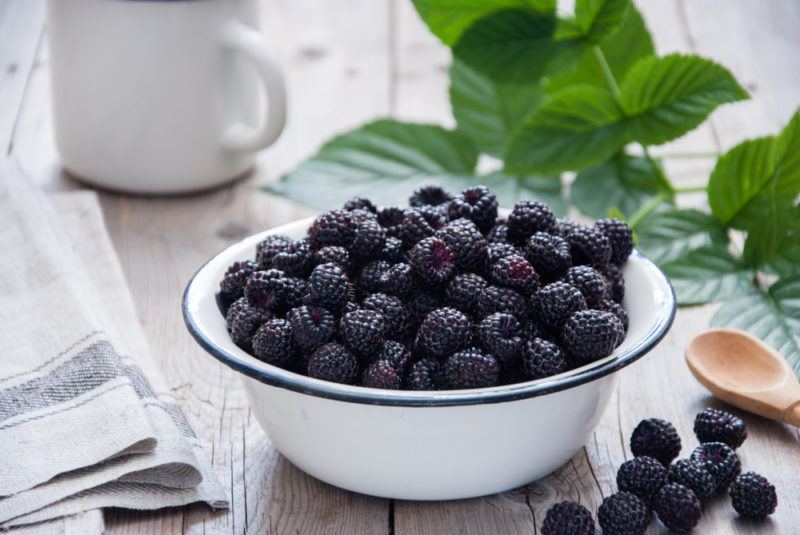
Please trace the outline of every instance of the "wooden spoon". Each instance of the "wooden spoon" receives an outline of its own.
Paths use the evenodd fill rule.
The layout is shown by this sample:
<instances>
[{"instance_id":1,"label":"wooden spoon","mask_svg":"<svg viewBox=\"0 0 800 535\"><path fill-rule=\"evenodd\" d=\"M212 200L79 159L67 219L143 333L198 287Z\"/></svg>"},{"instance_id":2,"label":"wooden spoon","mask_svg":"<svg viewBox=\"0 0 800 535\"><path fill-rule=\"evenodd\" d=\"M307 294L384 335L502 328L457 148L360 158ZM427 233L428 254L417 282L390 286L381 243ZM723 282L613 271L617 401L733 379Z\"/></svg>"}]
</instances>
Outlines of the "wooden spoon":
<instances>
[{"instance_id":1,"label":"wooden spoon","mask_svg":"<svg viewBox=\"0 0 800 535\"><path fill-rule=\"evenodd\" d=\"M697 336L686 346L685 355L688 366L696 378L717 397L730 404L753 413L800 427L800 384L788 364L778 353L750 334L735 329L712 329Z\"/></svg>"}]
</instances>

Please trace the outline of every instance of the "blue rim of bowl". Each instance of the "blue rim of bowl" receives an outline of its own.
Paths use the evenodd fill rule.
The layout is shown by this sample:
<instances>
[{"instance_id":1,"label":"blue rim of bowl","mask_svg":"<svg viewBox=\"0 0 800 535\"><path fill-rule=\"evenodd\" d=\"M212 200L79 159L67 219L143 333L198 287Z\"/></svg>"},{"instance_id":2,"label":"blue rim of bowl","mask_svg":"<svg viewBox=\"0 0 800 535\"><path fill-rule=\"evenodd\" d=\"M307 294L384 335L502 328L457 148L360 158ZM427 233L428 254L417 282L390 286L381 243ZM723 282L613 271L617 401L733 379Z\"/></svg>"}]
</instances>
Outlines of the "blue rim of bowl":
<instances>
[{"instance_id":1,"label":"blue rim of bowl","mask_svg":"<svg viewBox=\"0 0 800 535\"><path fill-rule=\"evenodd\" d=\"M314 379L261 362L257 364L249 361L255 357L244 358L219 346L200 329L189 310L188 295L197 276L211 262L226 251L222 251L203 264L188 282L182 298L182 312L188 330L201 347L214 357L231 368L262 383L307 395L345 402L386 406L423 407L439 407L499 403L525 399L558 392L600 379L625 367L641 358L657 345L667 334L675 318L676 304L674 289L669 281L653 262L636 251L631 254L646 262L646 268L655 272L669 290L665 295L657 316L658 320L638 343L614 356L552 378L487 388L464 390L421 391L383 390L334 383Z\"/></svg>"}]
</instances>

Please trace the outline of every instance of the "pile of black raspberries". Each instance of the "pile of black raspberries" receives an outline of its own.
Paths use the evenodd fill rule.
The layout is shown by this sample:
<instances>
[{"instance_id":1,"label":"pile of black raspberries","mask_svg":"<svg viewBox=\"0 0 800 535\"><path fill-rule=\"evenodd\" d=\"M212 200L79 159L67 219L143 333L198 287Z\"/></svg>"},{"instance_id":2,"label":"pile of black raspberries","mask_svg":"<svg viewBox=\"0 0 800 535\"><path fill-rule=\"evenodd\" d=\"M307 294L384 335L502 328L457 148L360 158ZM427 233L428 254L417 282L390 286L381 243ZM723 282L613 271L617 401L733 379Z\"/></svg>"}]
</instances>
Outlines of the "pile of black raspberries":
<instances>
[{"instance_id":1,"label":"pile of black raspberries","mask_svg":"<svg viewBox=\"0 0 800 535\"><path fill-rule=\"evenodd\" d=\"M373 388L427 390L489 387L549 377L610 355L624 339L629 319L621 304L624 291L622 268L633 248L632 231L620 220L603 219L590 226L556 218L549 206L537 201L519 201L507 218L498 218L498 203L494 192L484 186L470 187L455 196L437 186L425 186L413 192L408 207L377 208L366 198L353 198L340 209L318 215L304 239L297 241L275 234L258 243L255 259L232 264L221 281L219 297L232 341L262 361L318 379Z\"/></svg>"},{"instance_id":2,"label":"pile of black raspberries","mask_svg":"<svg viewBox=\"0 0 800 535\"><path fill-rule=\"evenodd\" d=\"M694 423L694 431L700 443L687 458L674 461L681 451L681 440L672 423L656 418L645 419L638 424L631 437L630 445L634 458L623 463L617 473L618 492L605 498L597 511L597 519L604 535L643 535L653 519L653 511L664 526L675 532L688 533L695 527L701 516L703 504L722 493L728 492L733 507L738 514L748 519L762 519L773 513L778 505L775 487L765 478L754 472L741 473L741 462L735 451L747 438L745 423L735 415L720 410L709 408L698 414ZM591 512L576 502L566 501L555 504L547 513L542 525L542 535L594 535L596 531Z\"/></svg>"}]
</instances>

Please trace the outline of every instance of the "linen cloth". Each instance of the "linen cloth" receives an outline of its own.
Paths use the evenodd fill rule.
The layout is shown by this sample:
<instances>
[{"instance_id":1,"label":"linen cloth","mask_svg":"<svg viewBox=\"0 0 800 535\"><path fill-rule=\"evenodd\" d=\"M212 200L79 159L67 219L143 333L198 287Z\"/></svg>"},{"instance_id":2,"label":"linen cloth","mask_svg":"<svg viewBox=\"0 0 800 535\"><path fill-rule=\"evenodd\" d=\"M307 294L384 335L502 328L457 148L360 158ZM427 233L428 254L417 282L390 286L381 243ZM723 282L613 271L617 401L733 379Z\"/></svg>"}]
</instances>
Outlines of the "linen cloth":
<instances>
[{"instance_id":1,"label":"linen cloth","mask_svg":"<svg viewBox=\"0 0 800 535\"><path fill-rule=\"evenodd\" d=\"M21 175L14 163L0 163L0 529L34 523L104 507L153 509L202 501L217 509L227 507L227 497L185 416L171 395L145 340L124 277L104 225L95 194L86 192L45 195ZM85 514L86 521L96 527L97 515Z\"/></svg>"}]
</instances>

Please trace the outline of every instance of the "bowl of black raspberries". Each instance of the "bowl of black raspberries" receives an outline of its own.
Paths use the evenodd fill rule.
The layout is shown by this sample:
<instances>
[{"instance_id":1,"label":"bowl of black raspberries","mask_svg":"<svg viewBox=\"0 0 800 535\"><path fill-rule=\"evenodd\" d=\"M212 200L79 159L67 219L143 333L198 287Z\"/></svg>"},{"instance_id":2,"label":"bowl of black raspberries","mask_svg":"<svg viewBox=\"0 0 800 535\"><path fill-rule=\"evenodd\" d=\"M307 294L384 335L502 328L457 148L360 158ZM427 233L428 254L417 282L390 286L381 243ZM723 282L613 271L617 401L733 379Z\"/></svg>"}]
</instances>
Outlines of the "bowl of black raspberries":
<instances>
[{"instance_id":1,"label":"bowl of black raspberries","mask_svg":"<svg viewBox=\"0 0 800 535\"><path fill-rule=\"evenodd\" d=\"M340 208L249 236L213 257L190 280L183 298L183 314L190 333L207 352L241 374L254 413L275 447L295 465L323 481L365 494L402 499L452 499L484 495L510 489L549 474L581 448L602 415L616 385L617 372L646 354L667 334L676 310L671 285L658 268L635 250L632 232L624 222L609 218L587 225L557 217L545 203L523 199L510 209L500 209L494 191L479 185L454 194L432 184L416 189L405 206L377 207L367 198L355 197Z\"/></svg>"}]
</instances>

